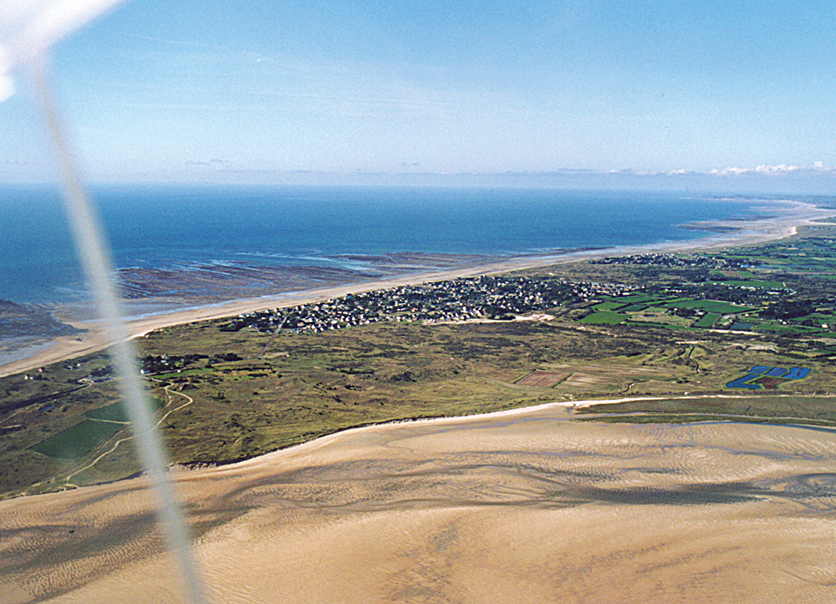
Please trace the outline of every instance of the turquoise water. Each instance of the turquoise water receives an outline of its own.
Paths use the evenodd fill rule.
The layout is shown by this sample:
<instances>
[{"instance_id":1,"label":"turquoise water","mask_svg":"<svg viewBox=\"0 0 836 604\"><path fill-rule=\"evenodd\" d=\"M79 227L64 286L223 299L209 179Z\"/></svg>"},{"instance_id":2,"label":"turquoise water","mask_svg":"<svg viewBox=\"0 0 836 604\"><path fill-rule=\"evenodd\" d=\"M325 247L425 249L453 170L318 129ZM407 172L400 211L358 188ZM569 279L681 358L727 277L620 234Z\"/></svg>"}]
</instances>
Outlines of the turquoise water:
<instances>
[{"instance_id":1,"label":"turquoise water","mask_svg":"<svg viewBox=\"0 0 836 604\"><path fill-rule=\"evenodd\" d=\"M336 257L342 255L375 255L400 252L510 256L591 247L607 247L687 240L707 236L706 232L679 228L686 222L717 219L740 219L753 215L762 200L712 198L681 194L515 189L266 187L144 187L100 187L93 191L118 267L181 268L208 264L356 266L358 260ZM57 302L78 300L85 289L57 192L42 187L5 187L0 190L0 298L17 302Z\"/></svg>"}]
</instances>

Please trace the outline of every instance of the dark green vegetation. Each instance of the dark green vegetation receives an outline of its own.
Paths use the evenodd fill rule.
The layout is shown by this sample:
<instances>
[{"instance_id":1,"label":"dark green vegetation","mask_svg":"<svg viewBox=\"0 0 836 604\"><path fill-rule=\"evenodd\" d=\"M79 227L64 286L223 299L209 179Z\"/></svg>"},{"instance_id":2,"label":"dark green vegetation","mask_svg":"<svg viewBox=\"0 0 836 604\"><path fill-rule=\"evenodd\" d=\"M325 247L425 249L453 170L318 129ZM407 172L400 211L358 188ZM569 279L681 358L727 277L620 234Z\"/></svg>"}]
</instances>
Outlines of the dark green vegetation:
<instances>
[{"instance_id":1,"label":"dark green vegetation","mask_svg":"<svg viewBox=\"0 0 836 604\"><path fill-rule=\"evenodd\" d=\"M833 285L836 278L836 230L828 225L803 227L802 235L762 246L701 254L654 254L611 258L574 265L569 274L583 273L586 278L606 274L625 283L643 283L641 297L601 298L607 310L624 315L627 323L654 323L680 329L684 327L700 329L716 328L764 334L799 335L836 338L836 301L833 295Z\"/></svg>"},{"instance_id":2,"label":"dark green vegetation","mask_svg":"<svg viewBox=\"0 0 836 604\"><path fill-rule=\"evenodd\" d=\"M101 420L105 421L127 423L128 419L126 411L122 403L118 402L108 406L95 409L85 412L84 415L89 418L96 420Z\"/></svg>"},{"instance_id":3,"label":"dark green vegetation","mask_svg":"<svg viewBox=\"0 0 836 604\"><path fill-rule=\"evenodd\" d=\"M78 459L95 447L95 446L126 427L124 423L97 421L88 419L42 441L30 448L34 451L48 457L59 459Z\"/></svg>"},{"instance_id":4,"label":"dark green vegetation","mask_svg":"<svg viewBox=\"0 0 836 604\"><path fill-rule=\"evenodd\" d=\"M628 316L625 314L616 312L609 310L596 311L579 319L579 322L583 324L602 325L615 325L623 323L628 320Z\"/></svg>"},{"instance_id":5,"label":"dark green vegetation","mask_svg":"<svg viewBox=\"0 0 836 604\"><path fill-rule=\"evenodd\" d=\"M823 226L809 229L801 236L765 246L699 254L634 256L553 266L499 278L482 278L403 288L255 315L250 318L199 323L155 331L140 341L143 370L160 408L157 414L174 462L186 464L223 463L253 456L355 426L404 419L488 412L546 402L652 395L667 399L593 407L582 412L611 421L698 421L726 419L836 426L831 407L836 380L830 369L836 356L836 300L832 294L836 265L836 230ZM129 446L118 443L129 436L104 353L44 368L40 373L0 378L0 493L7 496L129 476L138 470ZM731 390L726 386L757 366L812 369L804 379L776 381L771 392ZM494 317L493 321L448 322L476 316ZM506 320L516 315L532 315L529 320ZM738 398L709 398L720 393Z\"/></svg>"}]
</instances>

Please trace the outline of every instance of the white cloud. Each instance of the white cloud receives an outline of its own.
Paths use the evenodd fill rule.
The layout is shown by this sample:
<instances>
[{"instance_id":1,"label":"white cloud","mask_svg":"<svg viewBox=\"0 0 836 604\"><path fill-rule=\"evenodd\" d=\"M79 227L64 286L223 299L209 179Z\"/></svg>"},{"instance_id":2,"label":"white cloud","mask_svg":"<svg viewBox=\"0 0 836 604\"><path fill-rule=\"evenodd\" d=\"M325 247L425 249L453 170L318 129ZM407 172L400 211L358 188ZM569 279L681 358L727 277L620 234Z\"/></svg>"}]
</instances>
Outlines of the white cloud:
<instances>
[{"instance_id":1,"label":"white cloud","mask_svg":"<svg viewBox=\"0 0 836 604\"><path fill-rule=\"evenodd\" d=\"M0 37L12 62L27 62L33 60L57 42L120 2L122 0L7 0L0 4ZM3 68L8 69L12 65L7 65Z\"/></svg>"},{"instance_id":2,"label":"white cloud","mask_svg":"<svg viewBox=\"0 0 836 604\"><path fill-rule=\"evenodd\" d=\"M811 172L833 172L835 167L827 165L819 161L810 166L803 166L782 164L776 165L769 165L765 164L752 168L745 168L733 166L720 169L714 169L708 172L708 174L723 176L737 176L747 174L759 174L771 176L780 176L798 172L798 173Z\"/></svg>"},{"instance_id":3,"label":"white cloud","mask_svg":"<svg viewBox=\"0 0 836 604\"><path fill-rule=\"evenodd\" d=\"M9 76L0 74L0 102L2 102L13 96L16 90L15 84L13 79Z\"/></svg>"},{"instance_id":4,"label":"white cloud","mask_svg":"<svg viewBox=\"0 0 836 604\"><path fill-rule=\"evenodd\" d=\"M836 175L836 166L829 165L818 161L809 166L803 165L783 164L773 165L763 164L752 168L748 167L731 166L720 169L713 169L704 171L683 169L672 169L664 171L641 169L632 169L610 170L605 173L612 175L629 175L641 177L667 176L672 177L693 177L706 176L721 177L760 176L766 178L778 178L784 176L794 175L798 177L808 176L812 177L830 174Z\"/></svg>"},{"instance_id":5,"label":"white cloud","mask_svg":"<svg viewBox=\"0 0 836 604\"><path fill-rule=\"evenodd\" d=\"M754 171L746 168L732 167L727 167L720 170L714 169L710 171L710 174L714 174L722 176L733 175L738 175Z\"/></svg>"},{"instance_id":6,"label":"white cloud","mask_svg":"<svg viewBox=\"0 0 836 604\"><path fill-rule=\"evenodd\" d=\"M781 164L779 165L760 165L755 168L756 172L767 174L778 174L792 172L802 169L798 166L792 165Z\"/></svg>"}]
</instances>

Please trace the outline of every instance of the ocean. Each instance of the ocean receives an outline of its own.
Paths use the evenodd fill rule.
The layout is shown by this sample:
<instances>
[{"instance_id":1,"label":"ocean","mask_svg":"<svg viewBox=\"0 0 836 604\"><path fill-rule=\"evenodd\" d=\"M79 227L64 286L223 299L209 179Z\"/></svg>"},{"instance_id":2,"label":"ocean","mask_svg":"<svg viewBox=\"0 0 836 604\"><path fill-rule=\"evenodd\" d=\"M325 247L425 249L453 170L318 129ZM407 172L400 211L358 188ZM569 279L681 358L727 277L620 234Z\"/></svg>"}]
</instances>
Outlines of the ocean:
<instances>
[{"instance_id":1,"label":"ocean","mask_svg":"<svg viewBox=\"0 0 836 604\"><path fill-rule=\"evenodd\" d=\"M159 271L189 271L199 267L260 267L289 269L308 267L373 275L378 269L369 257L389 254L468 255L497 259L586 248L604 248L690 240L710 236L709 232L682 227L690 223L712 220L741 220L764 213L764 199L653 192L456 188L112 186L92 189L113 254L115 266L136 276ZM86 298L82 275L57 190L32 186L4 186L0 191L0 299L20 303L78 303Z\"/></svg>"}]
</instances>

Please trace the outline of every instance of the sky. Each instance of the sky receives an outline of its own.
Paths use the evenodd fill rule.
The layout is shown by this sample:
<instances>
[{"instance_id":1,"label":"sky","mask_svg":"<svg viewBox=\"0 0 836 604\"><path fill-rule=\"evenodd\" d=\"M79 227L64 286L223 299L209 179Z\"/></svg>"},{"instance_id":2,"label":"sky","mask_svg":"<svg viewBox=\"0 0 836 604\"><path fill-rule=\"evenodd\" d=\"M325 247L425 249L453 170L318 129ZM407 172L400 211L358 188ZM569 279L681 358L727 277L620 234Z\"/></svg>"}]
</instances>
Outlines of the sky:
<instances>
[{"instance_id":1,"label":"sky","mask_svg":"<svg viewBox=\"0 0 836 604\"><path fill-rule=\"evenodd\" d=\"M136 0L121 4L52 49L53 81L87 178L103 182L472 182L508 179L545 183L636 183L640 186L750 187L831 192L836 184L836 3L829 1L573 1L414 1ZM51 156L23 74L18 74L17 93L0 105L0 182L44 181L52 178Z\"/></svg>"}]
</instances>

